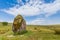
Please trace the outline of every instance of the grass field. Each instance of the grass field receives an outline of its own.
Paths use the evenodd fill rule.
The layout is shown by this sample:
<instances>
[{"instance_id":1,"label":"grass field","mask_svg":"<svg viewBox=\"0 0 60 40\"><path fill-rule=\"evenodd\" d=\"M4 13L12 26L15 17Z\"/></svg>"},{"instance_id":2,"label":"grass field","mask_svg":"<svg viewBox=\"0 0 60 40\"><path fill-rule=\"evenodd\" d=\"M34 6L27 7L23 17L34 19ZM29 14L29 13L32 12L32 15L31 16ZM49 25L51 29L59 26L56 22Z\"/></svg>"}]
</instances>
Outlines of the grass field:
<instances>
[{"instance_id":1,"label":"grass field","mask_svg":"<svg viewBox=\"0 0 60 40\"><path fill-rule=\"evenodd\" d=\"M60 28L59 26L60 26L60 25L50 25L46 26L47 25L42 26L36 25L30 25L26 26L27 33L25 33L21 35L14 35L14 33L12 31L12 25L10 24L6 26L4 26L0 24L0 40L60 40L60 35L59 34L55 34L54 28L55 29L56 28Z\"/></svg>"}]
</instances>

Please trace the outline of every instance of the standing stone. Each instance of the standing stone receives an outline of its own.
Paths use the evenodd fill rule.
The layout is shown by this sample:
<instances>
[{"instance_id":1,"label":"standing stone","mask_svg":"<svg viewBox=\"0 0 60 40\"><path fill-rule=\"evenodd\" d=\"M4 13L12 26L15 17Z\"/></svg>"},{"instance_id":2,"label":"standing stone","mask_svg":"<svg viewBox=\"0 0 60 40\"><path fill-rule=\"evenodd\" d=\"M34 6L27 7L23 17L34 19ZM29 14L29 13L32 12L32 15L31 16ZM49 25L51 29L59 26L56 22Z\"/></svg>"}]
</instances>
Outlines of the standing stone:
<instances>
[{"instance_id":1,"label":"standing stone","mask_svg":"<svg viewBox=\"0 0 60 40\"><path fill-rule=\"evenodd\" d=\"M13 24L12 29L14 33L20 32L26 30L26 23L22 16L21 15L17 15L14 20Z\"/></svg>"}]
</instances>

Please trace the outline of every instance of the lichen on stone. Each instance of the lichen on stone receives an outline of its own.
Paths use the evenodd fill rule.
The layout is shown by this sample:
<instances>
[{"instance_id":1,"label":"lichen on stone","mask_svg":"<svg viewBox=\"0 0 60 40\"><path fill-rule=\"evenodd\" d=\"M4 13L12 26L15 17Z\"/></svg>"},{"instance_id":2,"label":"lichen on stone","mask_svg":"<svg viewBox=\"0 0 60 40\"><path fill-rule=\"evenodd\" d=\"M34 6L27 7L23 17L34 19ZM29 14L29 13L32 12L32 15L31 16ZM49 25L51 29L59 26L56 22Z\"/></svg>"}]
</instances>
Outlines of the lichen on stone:
<instances>
[{"instance_id":1,"label":"lichen on stone","mask_svg":"<svg viewBox=\"0 0 60 40\"><path fill-rule=\"evenodd\" d=\"M26 23L22 16L21 15L17 15L14 20L12 28L13 30L13 32L18 32L19 29L19 32L26 29Z\"/></svg>"}]
</instances>

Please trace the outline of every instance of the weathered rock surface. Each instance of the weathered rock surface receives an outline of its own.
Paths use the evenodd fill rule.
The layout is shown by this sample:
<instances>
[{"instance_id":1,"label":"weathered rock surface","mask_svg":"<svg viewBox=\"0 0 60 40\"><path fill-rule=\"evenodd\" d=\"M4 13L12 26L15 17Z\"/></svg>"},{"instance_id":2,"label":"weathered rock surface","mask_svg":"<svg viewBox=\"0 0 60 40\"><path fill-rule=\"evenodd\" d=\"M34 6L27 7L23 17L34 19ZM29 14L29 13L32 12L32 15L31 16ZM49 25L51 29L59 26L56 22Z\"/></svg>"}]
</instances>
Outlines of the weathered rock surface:
<instances>
[{"instance_id":1,"label":"weathered rock surface","mask_svg":"<svg viewBox=\"0 0 60 40\"><path fill-rule=\"evenodd\" d=\"M12 29L14 33L24 31L22 30L26 30L26 23L22 16L21 15L17 15L14 20L13 24Z\"/></svg>"}]
</instances>

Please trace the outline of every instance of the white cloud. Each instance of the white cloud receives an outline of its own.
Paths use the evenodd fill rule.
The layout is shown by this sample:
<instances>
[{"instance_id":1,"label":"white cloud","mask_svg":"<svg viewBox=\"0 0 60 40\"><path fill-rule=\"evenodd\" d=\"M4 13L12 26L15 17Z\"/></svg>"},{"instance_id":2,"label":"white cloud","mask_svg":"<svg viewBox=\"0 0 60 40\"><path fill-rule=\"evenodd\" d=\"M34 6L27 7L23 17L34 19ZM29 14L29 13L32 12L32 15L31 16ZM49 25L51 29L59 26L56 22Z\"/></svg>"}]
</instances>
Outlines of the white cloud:
<instances>
[{"instance_id":1,"label":"white cloud","mask_svg":"<svg viewBox=\"0 0 60 40\"><path fill-rule=\"evenodd\" d=\"M22 1L23 0L16 0L19 2L17 3L22 3L23 6L20 7L19 4L14 7L7 9L9 10L5 9L2 11L15 15L20 14L26 16L31 16L38 15L43 13L47 16L49 16L55 14L56 11L60 10L60 0L55 0L54 3L45 4L43 1L39 0L30 0L29 4L28 2L24 5ZM31 7L31 5L32 5L32 6ZM17 7L18 7L18 8L17 9Z\"/></svg>"},{"instance_id":2,"label":"white cloud","mask_svg":"<svg viewBox=\"0 0 60 40\"><path fill-rule=\"evenodd\" d=\"M15 15L20 14L26 16L31 16L40 14L41 12L38 8L34 7L30 7L30 6L25 5L23 6L18 9L14 7L15 8L10 8L10 10L4 10L5 12Z\"/></svg>"},{"instance_id":3,"label":"white cloud","mask_svg":"<svg viewBox=\"0 0 60 40\"><path fill-rule=\"evenodd\" d=\"M4 21L0 19L0 22L2 22Z\"/></svg>"},{"instance_id":4,"label":"white cloud","mask_svg":"<svg viewBox=\"0 0 60 40\"><path fill-rule=\"evenodd\" d=\"M24 3L21 1L23 0L17 0L19 4L14 7L7 9L9 10L6 9L2 10L4 9L0 10L11 14L14 15L20 14L26 16L32 16L39 15L43 13L46 17L48 17L54 14L59 10L60 10L60 0L56 0L52 3L47 3L49 4L42 2L44 1L38 0L30 0L29 4L28 2L26 2L25 6ZM45 22L45 19L36 19L31 22L26 22L29 24L39 24L37 25L42 24ZM20 2L23 6L19 6ZM25 0L27 1L28 1L29 0Z\"/></svg>"},{"instance_id":5,"label":"white cloud","mask_svg":"<svg viewBox=\"0 0 60 40\"><path fill-rule=\"evenodd\" d=\"M42 25L43 24L44 26L45 22L45 19L41 18L38 18L29 22L26 23L29 25Z\"/></svg>"},{"instance_id":6,"label":"white cloud","mask_svg":"<svg viewBox=\"0 0 60 40\"><path fill-rule=\"evenodd\" d=\"M0 22L7 22L12 23L14 21L12 20L8 20L10 21L0 19Z\"/></svg>"},{"instance_id":7,"label":"white cloud","mask_svg":"<svg viewBox=\"0 0 60 40\"><path fill-rule=\"evenodd\" d=\"M9 23L13 23L12 19L11 21L6 21Z\"/></svg>"},{"instance_id":8,"label":"white cloud","mask_svg":"<svg viewBox=\"0 0 60 40\"><path fill-rule=\"evenodd\" d=\"M59 6L60 8L60 4L59 0L56 0L54 3L50 4L46 4L44 10L44 11L46 14L46 16L49 16L54 14L59 10L60 10Z\"/></svg>"}]
</instances>

